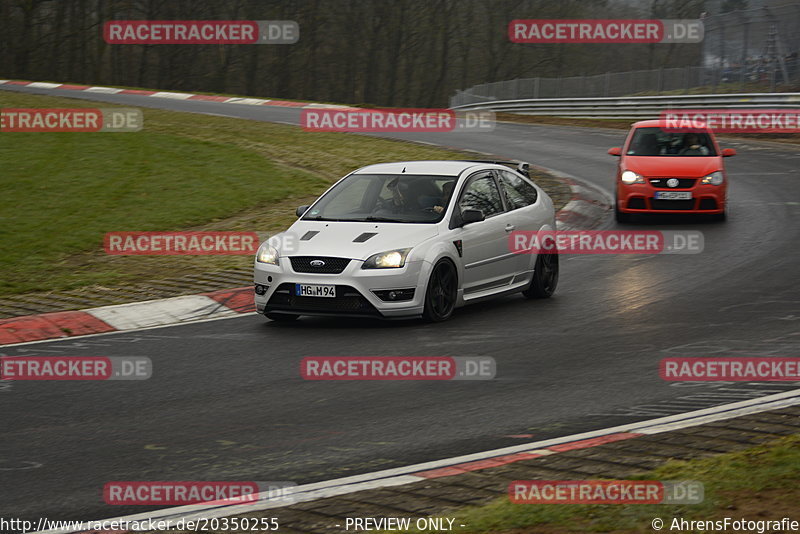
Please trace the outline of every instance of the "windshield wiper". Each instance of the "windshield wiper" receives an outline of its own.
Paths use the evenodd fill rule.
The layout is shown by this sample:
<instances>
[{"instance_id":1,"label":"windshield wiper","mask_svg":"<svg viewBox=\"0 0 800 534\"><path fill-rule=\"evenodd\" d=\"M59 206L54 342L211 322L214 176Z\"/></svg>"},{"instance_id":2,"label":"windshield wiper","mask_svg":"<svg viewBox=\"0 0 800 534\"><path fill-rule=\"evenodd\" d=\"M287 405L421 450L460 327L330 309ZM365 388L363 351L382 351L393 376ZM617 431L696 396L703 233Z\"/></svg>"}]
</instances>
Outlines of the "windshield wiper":
<instances>
[{"instance_id":1,"label":"windshield wiper","mask_svg":"<svg viewBox=\"0 0 800 534\"><path fill-rule=\"evenodd\" d=\"M393 222L404 223L410 221L398 219L385 217L375 216L369 216L362 220L364 221L375 222Z\"/></svg>"},{"instance_id":2,"label":"windshield wiper","mask_svg":"<svg viewBox=\"0 0 800 534\"><path fill-rule=\"evenodd\" d=\"M319 216L314 217L303 217L303 220L321 221L344 222L391 222L402 223L413 222L394 218L375 216L369 216L365 218L353 219L330 218L326 218Z\"/></svg>"}]
</instances>

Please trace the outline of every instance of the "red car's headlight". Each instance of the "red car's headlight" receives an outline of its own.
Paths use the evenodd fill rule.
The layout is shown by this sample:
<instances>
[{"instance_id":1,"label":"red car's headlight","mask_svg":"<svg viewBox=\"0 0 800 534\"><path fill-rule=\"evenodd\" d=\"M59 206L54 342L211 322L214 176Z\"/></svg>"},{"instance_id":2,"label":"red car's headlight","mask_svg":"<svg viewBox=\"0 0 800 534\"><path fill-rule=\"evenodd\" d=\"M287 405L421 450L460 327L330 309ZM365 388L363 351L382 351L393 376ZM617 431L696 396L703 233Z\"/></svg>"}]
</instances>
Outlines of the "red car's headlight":
<instances>
[{"instance_id":1,"label":"red car's headlight","mask_svg":"<svg viewBox=\"0 0 800 534\"><path fill-rule=\"evenodd\" d=\"M621 181L628 185L637 183L641 184L645 184L644 178L640 175L632 171L628 170L621 173Z\"/></svg>"},{"instance_id":2,"label":"red car's headlight","mask_svg":"<svg viewBox=\"0 0 800 534\"><path fill-rule=\"evenodd\" d=\"M702 184L721 185L724 181L724 176L722 172L718 171L706 176L701 180Z\"/></svg>"}]
</instances>

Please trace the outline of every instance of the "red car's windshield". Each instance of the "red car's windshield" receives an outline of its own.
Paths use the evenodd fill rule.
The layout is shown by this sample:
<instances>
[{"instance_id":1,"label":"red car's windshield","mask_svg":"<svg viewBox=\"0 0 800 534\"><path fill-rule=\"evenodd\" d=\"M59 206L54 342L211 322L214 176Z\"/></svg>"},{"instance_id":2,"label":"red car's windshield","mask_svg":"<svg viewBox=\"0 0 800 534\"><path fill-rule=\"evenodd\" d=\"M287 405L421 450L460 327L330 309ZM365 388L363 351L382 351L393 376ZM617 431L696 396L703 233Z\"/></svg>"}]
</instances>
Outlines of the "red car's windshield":
<instances>
[{"instance_id":1,"label":"red car's windshield","mask_svg":"<svg viewBox=\"0 0 800 534\"><path fill-rule=\"evenodd\" d=\"M715 147L708 133L691 131L687 132L666 131L658 127L642 127L636 129L626 152L627 155L638 156L717 156Z\"/></svg>"}]
</instances>

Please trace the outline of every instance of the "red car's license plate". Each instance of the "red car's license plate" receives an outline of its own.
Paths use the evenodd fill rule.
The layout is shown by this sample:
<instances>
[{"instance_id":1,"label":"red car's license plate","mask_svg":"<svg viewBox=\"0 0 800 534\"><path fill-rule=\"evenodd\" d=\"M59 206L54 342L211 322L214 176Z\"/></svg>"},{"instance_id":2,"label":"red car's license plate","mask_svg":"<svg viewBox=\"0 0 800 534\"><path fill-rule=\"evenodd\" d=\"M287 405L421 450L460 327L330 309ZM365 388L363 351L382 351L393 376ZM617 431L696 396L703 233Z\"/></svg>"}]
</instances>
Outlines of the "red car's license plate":
<instances>
[{"instance_id":1,"label":"red car's license plate","mask_svg":"<svg viewBox=\"0 0 800 534\"><path fill-rule=\"evenodd\" d=\"M692 199L692 191L657 191L655 194L655 199L662 200L688 200Z\"/></svg>"}]
</instances>

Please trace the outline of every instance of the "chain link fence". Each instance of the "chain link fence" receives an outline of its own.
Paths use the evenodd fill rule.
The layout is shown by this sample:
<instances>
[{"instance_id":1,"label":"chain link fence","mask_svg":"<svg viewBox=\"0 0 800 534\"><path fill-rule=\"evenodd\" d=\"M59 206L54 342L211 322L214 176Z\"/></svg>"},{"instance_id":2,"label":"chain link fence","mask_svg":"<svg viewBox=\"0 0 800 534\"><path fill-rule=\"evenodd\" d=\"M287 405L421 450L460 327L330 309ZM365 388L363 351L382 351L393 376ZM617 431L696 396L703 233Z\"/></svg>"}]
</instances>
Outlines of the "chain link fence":
<instances>
[{"instance_id":1,"label":"chain link fence","mask_svg":"<svg viewBox=\"0 0 800 534\"><path fill-rule=\"evenodd\" d=\"M721 76L726 81L743 83L750 82L769 84L773 91L776 84L797 82L799 74L798 53L800 49L800 2L787 5L735 11L704 18L705 34L703 45L704 66L722 68Z\"/></svg>"},{"instance_id":2,"label":"chain link fence","mask_svg":"<svg viewBox=\"0 0 800 534\"><path fill-rule=\"evenodd\" d=\"M800 50L800 3L777 7L763 7L704 17L705 35L703 49L703 65L622 72L610 72L596 75L548 78L543 77L519 79L482 84L457 92L450 100L450 107L496 100L585 97L616 97L632 95L658 95L668 93L690 93L692 89L701 88L710 93L715 93L724 86L724 92L743 91L776 91L780 85L800 84L800 62L797 55Z\"/></svg>"}]
</instances>

